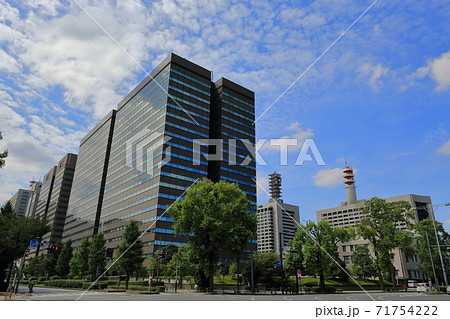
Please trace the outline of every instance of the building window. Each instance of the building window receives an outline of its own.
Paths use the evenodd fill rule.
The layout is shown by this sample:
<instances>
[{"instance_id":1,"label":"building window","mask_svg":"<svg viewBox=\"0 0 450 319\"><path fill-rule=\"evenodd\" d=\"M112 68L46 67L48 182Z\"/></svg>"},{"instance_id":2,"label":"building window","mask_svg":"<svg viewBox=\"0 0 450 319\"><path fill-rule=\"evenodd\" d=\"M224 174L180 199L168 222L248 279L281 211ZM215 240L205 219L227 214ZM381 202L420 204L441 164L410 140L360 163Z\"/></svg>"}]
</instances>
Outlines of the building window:
<instances>
[{"instance_id":1,"label":"building window","mask_svg":"<svg viewBox=\"0 0 450 319\"><path fill-rule=\"evenodd\" d=\"M352 245L350 245L350 251L354 251L354 246Z\"/></svg>"},{"instance_id":2,"label":"building window","mask_svg":"<svg viewBox=\"0 0 450 319\"><path fill-rule=\"evenodd\" d=\"M345 252L346 252L346 247L344 244L342 247L342 251Z\"/></svg>"},{"instance_id":3,"label":"building window","mask_svg":"<svg viewBox=\"0 0 450 319\"><path fill-rule=\"evenodd\" d=\"M345 263L350 263L350 256L344 256L344 259Z\"/></svg>"}]
</instances>

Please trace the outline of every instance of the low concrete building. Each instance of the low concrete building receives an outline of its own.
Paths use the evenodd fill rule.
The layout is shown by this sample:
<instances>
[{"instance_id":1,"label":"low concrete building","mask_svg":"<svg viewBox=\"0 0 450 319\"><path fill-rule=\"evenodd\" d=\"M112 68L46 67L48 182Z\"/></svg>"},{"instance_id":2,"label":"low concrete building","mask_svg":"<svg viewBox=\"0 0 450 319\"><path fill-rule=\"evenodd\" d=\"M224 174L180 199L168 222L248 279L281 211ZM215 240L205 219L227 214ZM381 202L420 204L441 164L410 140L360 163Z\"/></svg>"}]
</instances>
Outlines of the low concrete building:
<instances>
[{"instance_id":1,"label":"low concrete building","mask_svg":"<svg viewBox=\"0 0 450 319\"><path fill-rule=\"evenodd\" d=\"M327 220L332 227L348 227L357 225L361 220L368 216L363 211L364 205L366 200L357 200L355 191L353 170L347 164L343 171L344 177L344 182L346 185L346 192L347 202L342 202L336 207L316 211L318 221ZM396 270L396 279L400 282L404 282L410 279L420 281L425 279L422 272L417 268L420 264L417 256L415 255L410 259L397 249L395 249L393 263ZM410 203L411 209L415 214L416 221L420 221L426 218L430 218L429 209L432 205L430 197L412 194L407 194L384 199L388 202L405 201ZM340 258L346 263L348 269L351 269L352 265L351 257L356 247L360 245L364 245L370 248L369 241L362 239L358 239L347 242L338 244ZM407 228L406 223L399 223L396 227L400 230L408 232L412 234L413 230Z\"/></svg>"}]
</instances>

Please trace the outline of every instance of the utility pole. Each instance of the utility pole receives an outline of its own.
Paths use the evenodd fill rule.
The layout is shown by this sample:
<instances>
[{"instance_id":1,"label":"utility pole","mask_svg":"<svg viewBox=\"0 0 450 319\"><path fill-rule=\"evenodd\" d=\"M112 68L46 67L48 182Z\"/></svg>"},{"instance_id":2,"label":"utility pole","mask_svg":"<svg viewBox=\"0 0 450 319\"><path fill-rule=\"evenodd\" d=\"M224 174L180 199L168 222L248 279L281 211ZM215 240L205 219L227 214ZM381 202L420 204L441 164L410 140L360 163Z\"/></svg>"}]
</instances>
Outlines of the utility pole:
<instances>
[{"instance_id":1,"label":"utility pole","mask_svg":"<svg viewBox=\"0 0 450 319\"><path fill-rule=\"evenodd\" d=\"M425 232L428 245L429 252L430 256L430 260L432 265L433 272L435 280L435 284L437 288L437 291L439 291L439 285L437 277L436 272L432 255L430 244L428 236L428 233L426 229Z\"/></svg>"},{"instance_id":2,"label":"utility pole","mask_svg":"<svg viewBox=\"0 0 450 319\"><path fill-rule=\"evenodd\" d=\"M283 265L283 261L282 238L282 232L280 232L279 235L279 243L280 255L280 259L281 265L280 263L281 275L281 286L282 294L284 294L284 274Z\"/></svg>"},{"instance_id":3,"label":"utility pole","mask_svg":"<svg viewBox=\"0 0 450 319\"><path fill-rule=\"evenodd\" d=\"M176 254L176 276L175 289L175 293L177 293L178 279L178 251Z\"/></svg>"},{"instance_id":4,"label":"utility pole","mask_svg":"<svg viewBox=\"0 0 450 319\"><path fill-rule=\"evenodd\" d=\"M255 291L254 286L254 273L253 256L253 249L252 244L253 244L251 241L251 292L253 295Z\"/></svg>"},{"instance_id":5,"label":"utility pole","mask_svg":"<svg viewBox=\"0 0 450 319\"><path fill-rule=\"evenodd\" d=\"M448 287L448 282L447 278L445 265L440 247L439 238L438 233L436 227L436 222L434 214L434 209L432 212L433 224L436 238L437 244L438 249L443 273L445 284L446 287ZM446 203L445 206L450 206L450 203ZM438 205L436 208L437 209ZM439 292L439 289L438 290Z\"/></svg>"}]
</instances>

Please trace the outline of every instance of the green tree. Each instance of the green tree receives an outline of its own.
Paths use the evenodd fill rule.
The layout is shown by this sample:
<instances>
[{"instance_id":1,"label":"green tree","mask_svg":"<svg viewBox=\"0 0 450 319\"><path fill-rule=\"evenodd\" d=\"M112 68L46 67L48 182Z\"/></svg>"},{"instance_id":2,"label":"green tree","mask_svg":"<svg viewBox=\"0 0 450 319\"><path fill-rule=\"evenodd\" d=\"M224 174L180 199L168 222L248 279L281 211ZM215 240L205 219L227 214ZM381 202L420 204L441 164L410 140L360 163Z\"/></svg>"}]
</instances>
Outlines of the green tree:
<instances>
[{"instance_id":1,"label":"green tree","mask_svg":"<svg viewBox=\"0 0 450 319\"><path fill-rule=\"evenodd\" d=\"M83 278L88 275L89 269L89 258L91 242L90 242L88 236L82 240L80 247L76 248L71 259L69 263L70 271L69 276L72 278Z\"/></svg>"},{"instance_id":2,"label":"green tree","mask_svg":"<svg viewBox=\"0 0 450 319\"><path fill-rule=\"evenodd\" d=\"M100 267L100 273L103 273L106 265L105 246L106 241L102 232L99 232L92 237L91 247L89 255L89 272L92 278L96 278L97 267Z\"/></svg>"},{"instance_id":3,"label":"green tree","mask_svg":"<svg viewBox=\"0 0 450 319\"><path fill-rule=\"evenodd\" d=\"M183 200L175 203L168 211L170 215L174 220L174 229L176 234L186 236L195 260L201 264L202 268L209 279L209 288L212 292L214 288L213 278L217 268L218 258L218 251L223 250L231 252L238 257L250 240L255 237L256 229L256 216L247 212L250 208L250 204L244 192L240 190L237 184L223 181L216 183L204 178L188 190Z\"/></svg>"},{"instance_id":4,"label":"green tree","mask_svg":"<svg viewBox=\"0 0 450 319\"><path fill-rule=\"evenodd\" d=\"M352 261L352 273L357 277L363 279L374 277L376 270L373 265L373 261L370 254L368 247L361 245L357 245L354 252L351 257Z\"/></svg>"},{"instance_id":5,"label":"green tree","mask_svg":"<svg viewBox=\"0 0 450 319\"><path fill-rule=\"evenodd\" d=\"M303 266L302 268L304 258L303 254L304 238L299 236L295 236L288 244L291 248L286 255L286 258L284 262L284 266L287 276L296 276L298 270L302 270Z\"/></svg>"},{"instance_id":6,"label":"green tree","mask_svg":"<svg viewBox=\"0 0 450 319\"><path fill-rule=\"evenodd\" d=\"M5 291L7 287L7 282L5 282L6 274L5 270L9 269L15 259L21 258L28 247L31 240L36 240L51 230L47 223L47 221L29 217L18 217L15 215L10 202L9 201L0 208L0 291Z\"/></svg>"},{"instance_id":7,"label":"green tree","mask_svg":"<svg viewBox=\"0 0 450 319\"><path fill-rule=\"evenodd\" d=\"M191 276L195 274L195 265L191 261L191 255L190 248L184 245L179 247L178 246L178 251L174 254L167 265L168 270L172 276L176 275L177 264L178 265L178 269L179 283L182 283L183 277L187 276Z\"/></svg>"},{"instance_id":8,"label":"green tree","mask_svg":"<svg viewBox=\"0 0 450 319\"><path fill-rule=\"evenodd\" d=\"M431 278L435 281L432 262L433 259L434 267L436 272L437 280L442 283L444 280L442 268L440 260L439 252L437 248L437 243L432 219L425 219L414 225L415 231L416 229L415 244L417 255L420 261L419 269L422 271L426 278ZM442 223L436 221L436 229L438 233L439 245L440 243L442 249L446 247L450 247L450 235L445 230ZM430 250L431 252L431 259L430 256Z\"/></svg>"},{"instance_id":9,"label":"green tree","mask_svg":"<svg viewBox=\"0 0 450 319\"><path fill-rule=\"evenodd\" d=\"M5 160L4 160L8 155L8 150L4 150L6 151L0 152L0 168L4 168L3 167L5 164ZM0 133L0 140L4 139L3 138L1 132Z\"/></svg>"},{"instance_id":10,"label":"green tree","mask_svg":"<svg viewBox=\"0 0 450 319\"><path fill-rule=\"evenodd\" d=\"M122 241L117 248L117 263L122 271L124 271L126 275L126 289L128 289L128 285L130 277L134 272L139 271L142 266L142 262L146 258L142 256L143 252L143 247L142 243L139 239L140 235L137 222L132 219L125 227Z\"/></svg>"},{"instance_id":11,"label":"green tree","mask_svg":"<svg viewBox=\"0 0 450 319\"><path fill-rule=\"evenodd\" d=\"M44 257L43 261L43 265L47 273L48 277L49 277L53 276L57 274L57 264L60 252L48 252ZM59 242L54 244L58 247L62 247L63 246L61 242Z\"/></svg>"},{"instance_id":12,"label":"green tree","mask_svg":"<svg viewBox=\"0 0 450 319\"><path fill-rule=\"evenodd\" d=\"M46 273L44 269L36 269L37 264L42 266L44 257L42 256L34 256L36 257L32 257L24 267L23 272L27 278L32 277L40 277L45 276Z\"/></svg>"},{"instance_id":13,"label":"green tree","mask_svg":"<svg viewBox=\"0 0 450 319\"><path fill-rule=\"evenodd\" d=\"M237 272L238 274L238 269L237 264L233 262L230 266L229 269L229 274L233 276L233 277L236 276Z\"/></svg>"},{"instance_id":14,"label":"green tree","mask_svg":"<svg viewBox=\"0 0 450 319\"><path fill-rule=\"evenodd\" d=\"M412 247L412 237L409 233L399 230L397 226L400 224L409 225L413 217L412 212L409 211L411 207L409 203L405 201L391 202L389 203L382 199L375 197L365 202L363 212L367 217L363 219L356 226L358 236L364 239L368 240L373 252L371 257L379 279L381 289L384 290L384 280L383 271L390 273L392 282L395 289L395 270L392 260L394 256L393 250L397 248L408 256L413 255L414 251Z\"/></svg>"},{"instance_id":15,"label":"green tree","mask_svg":"<svg viewBox=\"0 0 450 319\"><path fill-rule=\"evenodd\" d=\"M334 266L338 262L337 247L337 243L348 241L353 235L352 229L336 228L332 228L326 220L322 220L316 224L310 220L306 226L299 229L294 239L304 243L303 252L303 266L305 270L320 277L320 286L322 291L325 291L325 280L326 274L331 272Z\"/></svg>"},{"instance_id":16,"label":"green tree","mask_svg":"<svg viewBox=\"0 0 450 319\"><path fill-rule=\"evenodd\" d=\"M72 259L73 255L72 241L70 239L66 242L65 242L61 249L61 251L57 259L56 267L56 271L58 275L66 279L70 272L70 260Z\"/></svg>"},{"instance_id":17,"label":"green tree","mask_svg":"<svg viewBox=\"0 0 450 319\"><path fill-rule=\"evenodd\" d=\"M267 253L254 253L253 258L254 283L255 287L260 283L264 283L269 285L273 285L279 283L279 272L274 266L278 260L278 256L272 252ZM243 279L245 283L251 282L251 260L248 260L243 266L242 273Z\"/></svg>"}]
</instances>

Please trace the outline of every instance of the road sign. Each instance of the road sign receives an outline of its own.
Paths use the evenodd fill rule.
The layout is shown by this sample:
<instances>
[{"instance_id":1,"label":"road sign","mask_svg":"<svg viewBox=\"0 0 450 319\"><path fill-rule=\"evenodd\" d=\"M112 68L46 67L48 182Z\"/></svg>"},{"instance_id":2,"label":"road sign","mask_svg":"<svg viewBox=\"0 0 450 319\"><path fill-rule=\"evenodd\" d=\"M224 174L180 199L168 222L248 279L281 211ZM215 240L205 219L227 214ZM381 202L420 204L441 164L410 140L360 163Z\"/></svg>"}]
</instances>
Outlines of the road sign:
<instances>
[{"instance_id":1,"label":"road sign","mask_svg":"<svg viewBox=\"0 0 450 319\"><path fill-rule=\"evenodd\" d=\"M276 262L274 265L274 268L278 267L277 266Z\"/></svg>"},{"instance_id":2,"label":"road sign","mask_svg":"<svg viewBox=\"0 0 450 319\"><path fill-rule=\"evenodd\" d=\"M297 273L298 280L301 280L301 270L298 270Z\"/></svg>"},{"instance_id":3,"label":"road sign","mask_svg":"<svg viewBox=\"0 0 450 319\"><path fill-rule=\"evenodd\" d=\"M42 241L44 242L41 242L40 246L43 247L45 247L47 243L47 241Z\"/></svg>"},{"instance_id":4,"label":"road sign","mask_svg":"<svg viewBox=\"0 0 450 319\"><path fill-rule=\"evenodd\" d=\"M282 265L282 261L280 260L278 260L277 263L277 265L281 266Z\"/></svg>"},{"instance_id":5,"label":"road sign","mask_svg":"<svg viewBox=\"0 0 450 319\"><path fill-rule=\"evenodd\" d=\"M30 240L29 248L30 247L36 247L38 242L37 240Z\"/></svg>"}]
</instances>

